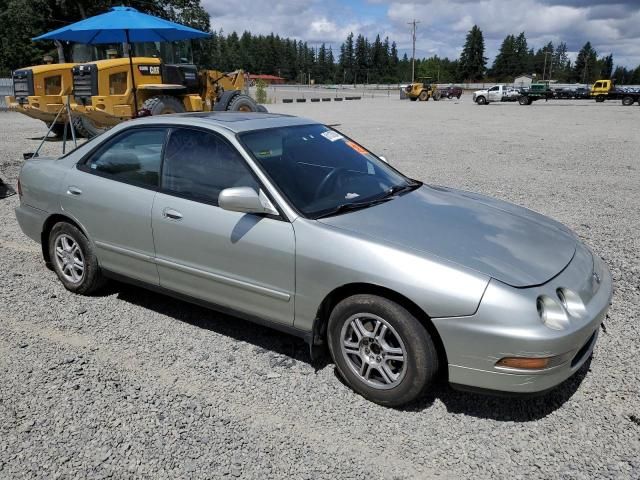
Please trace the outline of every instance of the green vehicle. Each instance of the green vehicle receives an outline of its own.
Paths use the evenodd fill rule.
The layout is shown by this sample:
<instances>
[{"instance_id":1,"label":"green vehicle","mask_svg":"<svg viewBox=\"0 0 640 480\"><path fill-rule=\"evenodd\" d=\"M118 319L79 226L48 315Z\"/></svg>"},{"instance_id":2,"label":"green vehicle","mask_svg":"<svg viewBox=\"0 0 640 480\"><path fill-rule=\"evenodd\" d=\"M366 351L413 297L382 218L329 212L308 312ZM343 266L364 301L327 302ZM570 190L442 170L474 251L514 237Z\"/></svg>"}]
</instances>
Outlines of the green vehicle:
<instances>
[{"instance_id":1,"label":"green vehicle","mask_svg":"<svg viewBox=\"0 0 640 480\"><path fill-rule=\"evenodd\" d=\"M520 95L517 101L522 105L531 105L535 101L543 99L547 102L550 98L554 98L554 94L549 85L549 82L538 82L536 83L532 83L528 89L524 89L520 91Z\"/></svg>"}]
</instances>

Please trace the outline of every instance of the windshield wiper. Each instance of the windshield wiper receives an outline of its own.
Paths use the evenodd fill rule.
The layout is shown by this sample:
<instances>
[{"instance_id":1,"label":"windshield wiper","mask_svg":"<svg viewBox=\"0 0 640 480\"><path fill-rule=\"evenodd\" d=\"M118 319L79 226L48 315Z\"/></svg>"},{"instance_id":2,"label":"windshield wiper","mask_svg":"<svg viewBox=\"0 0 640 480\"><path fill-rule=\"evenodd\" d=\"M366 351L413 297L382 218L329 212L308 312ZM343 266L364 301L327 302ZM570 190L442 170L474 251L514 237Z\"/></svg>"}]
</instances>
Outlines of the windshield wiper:
<instances>
[{"instance_id":1,"label":"windshield wiper","mask_svg":"<svg viewBox=\"0 0 640 480\"><path fill-rule=\"evenodd\" d=\"M378 198L368 201L348 203L341 204L327 212L326 212L314 218L318 219L323 218L339 214L347 211L351 211L365 208L382 203L390 200L392 198L386 196L383 198Z\"/></svg>"},{"instance_id":2,"label":"windshield wiper","mask_svg":"<svg viewBox=\"0 0 640 480\"><path fill-rule=\"evenodd\" d=\"M395 185L385 191L385 192L381 198L388 198L402 192L414 190L422 186L422 182L418 181L413 181L403 185Z\"/></svg>"}]
</instances>

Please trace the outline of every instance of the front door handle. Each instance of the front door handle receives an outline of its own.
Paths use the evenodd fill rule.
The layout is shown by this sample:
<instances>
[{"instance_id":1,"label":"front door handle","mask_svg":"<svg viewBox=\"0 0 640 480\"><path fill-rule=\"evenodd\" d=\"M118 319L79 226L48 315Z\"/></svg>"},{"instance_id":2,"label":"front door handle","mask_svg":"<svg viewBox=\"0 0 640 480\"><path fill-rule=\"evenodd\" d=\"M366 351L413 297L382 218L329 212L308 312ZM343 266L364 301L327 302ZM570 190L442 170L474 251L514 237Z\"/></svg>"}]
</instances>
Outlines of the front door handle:
<instances>
[{"instance_id":1,"label":"front door handle","mask_svg":"<svg viewBox=\"0 0 640 480\"><path fill-rule=\"evenodd\" d=\"M173 209L169 208L165 208L163 211L163 216L170 219L177 220L181 220L183 217L181 213Z\"/></svg>"},{"instance_id":2,"label":"front door handle","mask_svg":"<svg viewBox=\"0 0 640 480\"><path fill-rule=\"evenodd\" d=\"M82 190L79 188L75 186L69 186L67 192L67 194L77 196L82 194Z\"/></svg>"}]
</instances>

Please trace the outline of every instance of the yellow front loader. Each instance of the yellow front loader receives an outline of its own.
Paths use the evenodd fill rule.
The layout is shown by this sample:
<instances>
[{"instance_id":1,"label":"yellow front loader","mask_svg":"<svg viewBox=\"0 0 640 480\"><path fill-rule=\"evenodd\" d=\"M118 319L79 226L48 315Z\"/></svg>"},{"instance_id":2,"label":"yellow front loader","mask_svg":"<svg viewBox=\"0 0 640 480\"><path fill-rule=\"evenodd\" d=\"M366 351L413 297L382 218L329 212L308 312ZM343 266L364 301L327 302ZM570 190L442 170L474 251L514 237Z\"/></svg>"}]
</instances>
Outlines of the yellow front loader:
<instances>
[{"instance_id":1,"label":"yellow front loader","mask_svg":"<svg viewBox=\"0 0 640 480\"><path fill-rule=\"evenodd\" d=\"M67 120L66 110L58 115L67 102L67 96L71 94L73 86L72 68L77 64L71 63L65 63L55 64L51 63L19 69L14 71L12 76L14 95L5 97L9 109L43 121L49 126L57 118L56 122L52 129L53 134L61 136L64 130L64 125Z\"/></svg>"},{"instance_id":2,"label":"yellow front loader","mask_svg":"<svg viewBox=\"0 0 640 480\"><path fill-rule=\"evenodd\" d=\"M220 110L243 111L266 111L243 91L245 86L244 73L240 71L225 74L214 70L198 71L196 66L188 63L166 64L156 57L123 57L87 63L73 67L74 100L72 111L78 114L78 122L74 123L82 135L92 136L123 121L140 116L173 113Z\"/></svg>"},{"instance_id":3,"label":"yellow front loader","mask_svg":"<svg viewBox=\"0 0 640 480\"><path fill-rule=\"evenodd\" d=\"M432 85L432 77L417 77L420 81L409 84L405 89L406 96L412 101L427 101L431 98L436 101L440 100L441 93L433 83Z\"/></svg>"}]
</instances>

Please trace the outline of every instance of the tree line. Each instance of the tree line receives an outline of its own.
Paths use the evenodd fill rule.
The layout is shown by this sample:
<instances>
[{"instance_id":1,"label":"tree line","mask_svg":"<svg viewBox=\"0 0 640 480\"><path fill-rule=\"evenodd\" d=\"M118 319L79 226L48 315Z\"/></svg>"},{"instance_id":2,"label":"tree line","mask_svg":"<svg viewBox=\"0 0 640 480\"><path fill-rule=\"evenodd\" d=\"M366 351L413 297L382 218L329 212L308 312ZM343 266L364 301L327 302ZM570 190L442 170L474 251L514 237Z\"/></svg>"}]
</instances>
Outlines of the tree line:
<instances>
[{"instance_id":1,"label":"tree line","mask_svg":"<svg viewBox=\"0 0 640 480\"><path fill-rule=\"evenodd\" d=\"M248 31L239 34L235 32L211 31L210 19L199 0L127 0L127 4L142 11L213 33L209 39L193 42L195 62L201 67L229 71L240 69L253 73L277 75L291 82L340 83L390 83L411 81L412 63L405 52L400 58L396 42L378 35L372 40L362 35L350 33L336 51L326 43L314 44L273 34L255 35ZM492 64L488 66L483 33L476 24L468 32L461 54L457 59L435 56L415 60L415 77L427 76L440 83L492 81L511 82L516 75L535 74L537 79L553 79L562 82L590 83L599 78L612 78L619 84L640 84L640 68L630 69L620 66L614 68L613 55L599 56L589 41L585 43L574 62L569 59L566 42L549 43L536 49L528 43L525 33L506 35ZM107 11L110 6L122 4L121 0L0 0L0 75L7 75L16 68L42 63L43 56L49 54L57 58L59 50L52 42L31 42L32 37L87 17Z\"/></svg>"}]
</instances>

